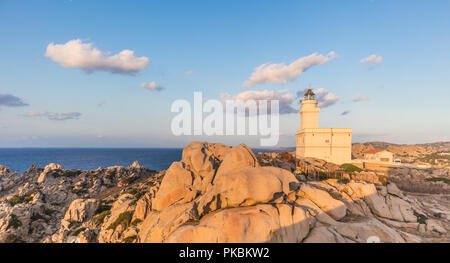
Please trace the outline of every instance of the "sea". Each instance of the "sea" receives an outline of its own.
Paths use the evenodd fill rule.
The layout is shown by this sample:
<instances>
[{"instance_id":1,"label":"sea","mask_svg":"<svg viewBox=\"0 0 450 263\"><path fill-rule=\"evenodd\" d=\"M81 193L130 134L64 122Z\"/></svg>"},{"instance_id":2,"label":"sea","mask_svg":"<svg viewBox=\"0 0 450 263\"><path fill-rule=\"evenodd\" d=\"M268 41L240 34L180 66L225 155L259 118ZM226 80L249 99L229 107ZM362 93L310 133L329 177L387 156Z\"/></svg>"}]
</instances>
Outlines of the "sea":
<instances>
[{"instance_id":1,"label":"sea","mask_svg":"<svg viewBox=\"0 0 450 263\"><path fill-rule=\"evenodd\" d=\"M181 160L183 148L127 148L106 148L102 149L98 148L0 148L0 165L4 165L14 171L22 173L28 169L33 163L42 168L51 163L55 163L60 164L67 169L93 170L99 167L120 166L127 167L137 160L141 166L158 171L169 168L172 162ZM258 152L266 152L268 151L275 152L278 150L254 149L255 154Z\"/></svg>"}]
</instances>

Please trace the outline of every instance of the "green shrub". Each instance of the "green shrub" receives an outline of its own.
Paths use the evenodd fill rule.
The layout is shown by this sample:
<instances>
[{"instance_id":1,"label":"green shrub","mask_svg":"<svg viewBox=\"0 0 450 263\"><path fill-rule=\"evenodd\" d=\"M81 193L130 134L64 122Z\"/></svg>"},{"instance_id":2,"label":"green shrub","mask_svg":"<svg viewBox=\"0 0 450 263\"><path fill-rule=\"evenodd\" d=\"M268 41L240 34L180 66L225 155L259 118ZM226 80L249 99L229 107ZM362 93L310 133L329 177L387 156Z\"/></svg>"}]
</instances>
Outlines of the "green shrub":
<instances>
[{"instance_id":1,"label":"green shrub","mask_svg":"<svg viewBox=\"0 0 450 263\"><path fill-rule=\"evenodd\" d=\"M363 171L362 169L352 164L346 163L345 163L340 166L345 172L351 173L355 172L359 172Z\"/></svg>"},{"instance_id":2,"label":"green shrub","mask_svg":"<svg viewBox=\"0 0 450 263\"><path fill-rule=\"evenodd\" d=\"M145 194L145 191L141 191L135 188L132 189L126 193L134 195L136 198L137 199L138 199Z\"/></svg>"},{"instance_id":3,"label":"green shrub","mask_svg":"<svg viewBox=\"0 0 450 263\"><path fill-rule=\"evenodd\" d=\"M11 227L15 229L19 228L22 224L22 223L15 214L11 214L10 219L8 223L8 225L6 229L7 230L11 228Z\"/></svg>"},{"instance_id":4,"label":"green shrub","mask_svg":"<svg viewBox=\"0 0 450 263\"><path fill-rule=\"evenodd\" d=\"M128 211L120 214L117 218L107 229L110 230L115 230L118 225L120 225L124 226L125 230L129 226L132 218L132 214L134 214L130 211Z\"/></svg>"},{"instance_id":5,"label":"green shrub","mask_svg":"<svg viewBox=\"0 0 450 263\"><path fill-rule=\"evenodd\" d=\"M430 178L426 178L425 181L430 182L437 182L441 181L447 184L450 184L450 179L442 177L434 177Z\"/></svg>"},{"instance_id":6,"label":"green shrub","mask_svg":"<svg viewBox=\"0 0 450 263\"><path fill-rule=\"evenodd\" d=\"M99 225L103 224L104 220L106 217L107 216L111 214L110 210L105 210L107 211L104 211L97 215L93 218L93 222L97 225Z\"/></svg>"},{"instance_id":7,"label":"green shrub","mask_svg":"<svg viewBox=\"0 0 450 263\"><path fill-rule=\"evenodd\" d=\"M414 210L414 214L417 218L418 223L422 224L426 224L426 220L428 219L427 216L426 216L415 211Z\"/></svg>"},{"instance_id":8,"label":"green shrub","mask_svg":"<svg viewBox=\"0 0 450 263\"><path fill-rule=\"evenodd\" d=\"M23 203L28 203L33 200L33 196L39 191L37 190L32 190L22 195L16 195L9 199L7 202L10 206L15 206L16 204Z\"/></svg>"},{"instance_id":9,"label":"green shrub","mask_svg":"<svg viewBox=\"0 0 450 263\"><path fill-rule=\"evenodd\" d=\"M8 200L7 199L7 203L11 206L15 206L16 204L23 203L24 201L22 196L16 195L14 196Z\"/></svg>"}]
</instances>

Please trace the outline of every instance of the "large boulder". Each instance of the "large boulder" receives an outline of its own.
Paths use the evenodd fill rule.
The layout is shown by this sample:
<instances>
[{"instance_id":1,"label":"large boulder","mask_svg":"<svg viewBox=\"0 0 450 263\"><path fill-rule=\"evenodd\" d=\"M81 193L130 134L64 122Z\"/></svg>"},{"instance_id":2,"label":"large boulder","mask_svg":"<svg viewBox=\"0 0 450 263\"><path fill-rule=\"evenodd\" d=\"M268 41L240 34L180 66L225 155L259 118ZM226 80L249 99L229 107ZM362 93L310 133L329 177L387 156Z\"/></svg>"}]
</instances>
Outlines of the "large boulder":
<instances>
[{"instance_id":1,"label":"large boulder","mask_svg":"<svg viewBox=\"0 0 450 263\"><path fill-rule=\"evenodd\" d=\"M226 153L217 171L216 176L220 176L227 173L239 171L252 167L258 167L259 165L258 161L252 150L245 145L241 144L235 147L226 152Z\"/></svg>"},{"instance_id":2,"label":"large boulder","mask_svg":"<svg viewBox=\"0 0 450 263\"><path fill-rule=\"evenodd\" d=\"M181 242L185 243L210 242L242 242L246 243L259 242L300 242L306 237L310 229L310 216L305 211L300 208L284 204L278 204L275 206L263 204L254 206L228 209L203 217L198 224L187 224L180 227L173 232L168 238L166 242Z\"/></svg>"},{"instance_id":3,"label":"large boulder","mask_svg":"<svg viewBox=\"0 0 450 263\"><path fill-rule=\"evenodd\" d=\"M297 195L301 196L310 200L333 218L333 219L338 220L343 218L346 214L346 208L345 204L341 201L333 198L328 192L311 186L307 184L302 184L299 191Z\"/></svg>"},{"instance_id":4,"label":"large boulder","mask_svg":"<svg viewBox=\"0 0 450 263\"><path fill-rule=\"evenodd\" d=\"M240 171L232 173L228 173L217 176L213 184L205 195L200 198L199 203L199 211L200 215L213 211L220 208L229 208L241 206L248 206L263 203L270 203L275 201L282 197L287 195L292 191L297 190L299 183L293 174L283 169L272 167L259 167L255 168L250 168Z\"/></svg>"},{"instance_id":5,"label":"large boulder","mask_svg":"<svg viewBox=\"0 0 450 263\"><path fill-rule=\"evenodd\" d=\"M100 202L96 199L75 199L70 205L64 216L64 220L71 222L82 222L92 217L95 213L98 208Z\"/></svg>"},{"instance_id":6,"label":"large boulder","mask_svg":"<svg viewBox=\"0 0 450 263\"><path fill-rule=\"evenodd\" d=\"M39 176L37 180L38 183L40 183L44 182L47 176L47 175L50 171L57 170L64 170L64 167L59 164L51 163L46 166Z\"/></svg>"},{"instance_id":7,"label":"large boulder","mask_svg":"<svg viewBox=\"0 0 450 263\"><path fill-rule=\"evenodd\" d=\"M160 187L152 203L152 209L155 210L160 211L164 209L173 204L190 202L196 195L196 190L193 188L194 176L191 171L188 170L183 162L174 162L166 172L166 174L163 179Z\"/></svg>"},{"instance_id":8,"label":"large boulder","mask_svg":"<svg viewBox=\"0 0 450 263\"><path fill-rule=\"evenodd\" d=\"M160 212L156 211L151 211L142 223L140 227L139 238L142 242L147 243L164 242L167 238L167 236L181 225L189 221L198 220L198 216L196 210L196 208L193 202L189 203L181 204L176 204L169 207Z\"/></svg>"},{"instance_id":9,"label":"large boulder","mask_svg":"<svg viewBox=\"0 0 450 263\"><path fill-rule=\"evenodd\" d=\"M411 206L408 202L404 201L404 200L392 195L390 195L386 197L386 204L388 205L390 212L392 220L393 219L397 221L412 222L417 222L417 217L415 216Z\"/></svg>"},{"instance_id":10,"label":"large boulder","mask_svg":"<svg viewBox=\"0 0 450 263\"><path fill-rule=\"evenodd\" d=\"M183 149L182 156L182 162L186 164L187 169L191 171L194 175L197 182L195 182L197 188L203 193L206 189L207 185L211 183L217 168L221 160L215 154L219 152L224 155L223 151L217 149L218 147L212 144L204 142L192 142Z\"/></svg>"},{"instance_id":11,"label":"large boulder","mask_svg":"<svg viewBox=\"0 0 450 263\"><path fill-rule=\"evenodd\" d=\"M354 221L344 224L341 223L333 227L338 233L347 238L356 242L364 243L372 241L378 241L384 243L404 243L405 241L399 233L393 229L383 224L378 220L372 217L361 217Z\"/></svg>"}]
</instances>

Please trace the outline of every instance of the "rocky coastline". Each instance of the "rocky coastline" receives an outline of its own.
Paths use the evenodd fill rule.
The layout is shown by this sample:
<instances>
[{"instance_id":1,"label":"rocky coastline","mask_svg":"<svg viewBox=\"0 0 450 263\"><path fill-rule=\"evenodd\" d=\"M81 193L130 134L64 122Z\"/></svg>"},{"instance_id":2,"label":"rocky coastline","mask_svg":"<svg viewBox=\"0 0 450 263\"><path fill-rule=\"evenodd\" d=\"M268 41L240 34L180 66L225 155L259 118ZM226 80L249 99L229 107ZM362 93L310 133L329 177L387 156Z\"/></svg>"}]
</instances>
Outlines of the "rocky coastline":
<instances>
[{"instance_id":1,"label":"rocky coastline","mask_svg":"<svg viewBox=\"0 0 450 263\"><path fill-rule=\"evenodd\" d=\"M4 166L0 166L0 243L19 242L59 243L66 242L96 243L203 242L320 242L343 243L366 242L374 238L382 242L450 242L450 200L448 184L442 181L426 180L431 185L439 185L428 191L418 191L414 188L406 189L405 179L449 178L449 169L426 171L429 175L423 175L416 171L400 169L384 174L371 171L347 171L336 165L315 159L298 160L291 153L268 153L254 154L252 150L243 144L234 147L204 142L193 142L184 148L181 160L173 163L167 170L157 172L141 167L137 161L128 167L117 166L87 171L83 170L67 170L59 164L50 164L43 168L34 165L21 175ZM340 175L335 178L323 178L324 174L334 174Z\"/></svg>"}]
</instances>

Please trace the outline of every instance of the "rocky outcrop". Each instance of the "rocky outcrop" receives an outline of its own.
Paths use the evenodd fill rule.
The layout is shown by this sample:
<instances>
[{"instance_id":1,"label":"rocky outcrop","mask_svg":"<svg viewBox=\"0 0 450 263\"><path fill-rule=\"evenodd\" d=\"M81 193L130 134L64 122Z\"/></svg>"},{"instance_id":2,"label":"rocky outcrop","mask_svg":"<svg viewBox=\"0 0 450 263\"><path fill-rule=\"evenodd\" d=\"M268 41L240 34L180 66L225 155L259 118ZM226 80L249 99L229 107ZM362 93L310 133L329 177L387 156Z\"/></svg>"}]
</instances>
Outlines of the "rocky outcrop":
<instances>
[{"instance_id":1,"label":"rocky outcrop","mask_svg":"<svg viewBox=\"0 0 450 263\"><path fill-rule=\"evenodd\" d=\"M7 242L12 240L16 242L65 242L69 234L76 234L80 236L84 236L85 240L97 240L97 236L91 233L83 233L81 225L85 222L91 220L101 205L103 196L112 196L135 181L144 180L156 175L156 172L141 167L136 163L128 168L118 167L100 168L92 171L68 170L57 164L49 164L43 169L33 165L23 174L12 172L7 167L0 167L0 242ZM125 184L122 188L117 186L121 183Z\"/></svg>"},{"instance_id":2,"label":"rocky outcrop","mask_svg":"<svg viewBox=\"0 0 450 263\"><path fill-rule=\"evenodd\" d=\"M90 171L66 170L58 165L50 165L43 169L32 168L29 172L31 181L24 179L24 184L16 189L9 189L0 200L0 241L53 242L148 242L336 242L343 243L366 242L398 242L449 241L448 232L450 213L446 201L442 199L443 206L403 193L394 183L380 184L371 182L372 174L366 176L316 181L301 175L292 163L299 162L288 154L261 154L257 156L245 145L231 147L203 142L192 142L184 149L181 160L172 164L166 171L152 172L135 163L127 167L112 167ZM8 179L12 171L0 166L0 172ZM319 167L319 162L310 161L311 165ZM327 164L320 164L321 167L332 167Z\"/></svg>"}]
</instances>

